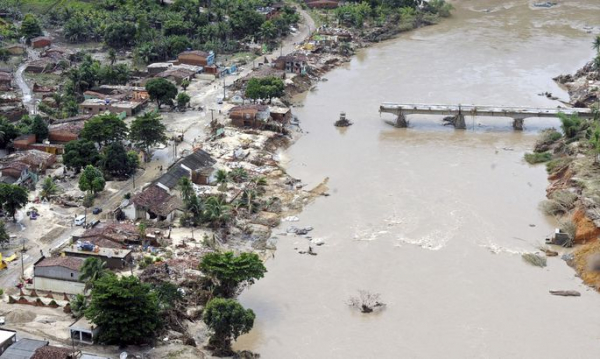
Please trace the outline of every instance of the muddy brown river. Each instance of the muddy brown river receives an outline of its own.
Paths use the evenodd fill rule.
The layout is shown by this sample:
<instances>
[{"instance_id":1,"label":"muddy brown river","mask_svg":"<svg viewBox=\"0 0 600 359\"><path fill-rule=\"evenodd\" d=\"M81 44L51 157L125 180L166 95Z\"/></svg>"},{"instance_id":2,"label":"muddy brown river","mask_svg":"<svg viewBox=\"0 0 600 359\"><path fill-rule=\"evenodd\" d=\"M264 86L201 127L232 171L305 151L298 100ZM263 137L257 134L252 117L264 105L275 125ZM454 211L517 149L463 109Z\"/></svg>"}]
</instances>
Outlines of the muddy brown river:
<instances>
[{"instance_id":1,"label":"muddy brown river","mask_svg":"<svg viewBox=\"0 0 600 359\"><path fill-rule=\"evenodd\" d=\"M513 132L510 119L466 117L467 131L442 126L440 117L410 116L410 129L391 128L377 112L380 102L475 104L515 106L557 107L560 103L537 95L547 90L565 101L569 96L551 80L555 75L574 72L593 56L592 39L600 30L600 0L556 0L560 6L535 9L530 1L457 1L454 16L438 25L412 32L360 52L350 63L326 75L327 80L306 96L303 108L294 109L306 134L284 154L289 172L311 186L328 176L331 196L320 198L299 215L300 222L283 223L277 234L290 226L314 226L313 237L325 240L324 246L316 247L317 256L300 255L295 248L306 250L309 243L305 238L278 235L276 257L267 262L267 275L239 297L243 305L253 309L257 316L253 331L239 338L234 347L259 352L263 358L597 358L600 351L600 294L584 286L560 257L549 258L546 269L526 265L519 254L536 250L555 229L556 223L537 210L548 183L544 167L527 165L522 158L532 148L538 132L545 127L559 127L558 119L527 119L525 132ZM365 315L350 309L345 303L359 288L379 293L388 306L379 313ZM332 126L342 110L356 124L343 131ZM583 295L577 298L553 297L548 290L579 290Z\"/></svg>"}]
</instances>

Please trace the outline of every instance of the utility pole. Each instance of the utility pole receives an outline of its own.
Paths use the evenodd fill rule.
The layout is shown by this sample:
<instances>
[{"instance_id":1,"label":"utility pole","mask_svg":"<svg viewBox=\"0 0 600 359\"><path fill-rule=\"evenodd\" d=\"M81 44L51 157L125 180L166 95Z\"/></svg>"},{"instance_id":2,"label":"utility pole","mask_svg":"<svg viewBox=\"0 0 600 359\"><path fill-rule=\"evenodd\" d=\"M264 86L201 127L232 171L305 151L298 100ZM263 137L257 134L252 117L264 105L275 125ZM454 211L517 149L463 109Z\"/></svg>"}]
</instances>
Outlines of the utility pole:
<instances>
[{"instance_id":1,"label":"utility pole","mask_svg":"<svg viewBox=\"0 0 600 359\"><path fill-rule=\"evenodd\" d=\"M214 111L216 110L212 109L209 109L210 112L211 110L211 122L214 121Z\"/></svg>"},{"instance_id":2,"label":"utility pole","mask_svg":"<svg viewBox=\"0 0 600 359\"><path fill-rule=\"evenodd\" d=\"M136 186L135 185L135 171L132 175L133 188L134 190Z\"/></svg>"},{"instance_id":3,"label":"utility pole","mask_svg":"<svg viewBox=\"0 0 600 359\"><path fill-rule=\"evenodd\" d=\"M223 75L223 101L225 101L226 93L226 92L225 85L226 87L225 79L225 75Z\"/></svg>"},{"instance_id":4,"label":"utility pole","mask_svg":"<svg viewBox=\"0 0 600 359\"><path fill-rule=\"evenodd\" d=\"M24 258L23 258L26 251L25 246L25 240L23 237L22 241L21 239L22 243L21 258L22 274L21 278L24 279Z\"/></svg>"}]
</instances>

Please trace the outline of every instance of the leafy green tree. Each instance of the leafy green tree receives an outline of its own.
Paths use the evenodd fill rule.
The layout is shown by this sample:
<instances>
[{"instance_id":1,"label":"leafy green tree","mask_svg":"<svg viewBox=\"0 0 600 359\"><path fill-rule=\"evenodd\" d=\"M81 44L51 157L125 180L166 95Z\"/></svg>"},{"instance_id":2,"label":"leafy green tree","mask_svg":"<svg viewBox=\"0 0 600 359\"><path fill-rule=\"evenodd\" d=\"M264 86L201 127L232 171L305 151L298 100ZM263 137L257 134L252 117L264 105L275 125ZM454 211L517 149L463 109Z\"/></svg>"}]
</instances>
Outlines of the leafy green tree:
<instances>
[{"instance_id":1,"label":"leafy green tree","mask_svg":"<svg viewBox=\"0 0 600 359\"><path fill-rule=\"evenodd\" d=\"M233 354L231 348L231 341L236 339L242 334L247 333L252 329L255 318L254 312L250 309L245 309L236 301L232 299L214 298L207 304L203 314L203 321L213 333L209 340L209 344L214 350L214 354L218 356L229 356Z\"/></svg>"},{"instance_id":2,"label":"leafy green tree","mask_svg":"<svg viewBox=\"0 0 600 359\"><path fill-rule=\"evenodd\" d=\"M136 35L136 26L134 23L127 21L117 21L107 26L104 36L105 43L114 48L118 48L125 47L130 45L134 42Z\"/></svg>"},{"instance_id":3,"label":"leafy green tree","mask_svg":"<svg viewBox=\"0 0 600 359\"><path fill-rule=\"evenodd\" d=\"M272 21L269 20L264 22L261 26L260 31L260 36L266 41L271 41L276 38L278 30L277 29L275 25Z\"/></svg>"},{"instance_id":4,"label":"leafy green tree","mask_svg":"<svg viewBox=\"0 0 600 359\"><path fill-rule=\"evenodd\" d=\"M105 180L103 176L101 171L95 167L91 165L87 165L81 175L79 181L79 189L83 191L87 191L90 195L99 192L103 190L105 186Z\"/></svg>"},{"instance_id":5,"label":"leafy green tree","mask_svg":"<svg viewBox=\"0 0 600 359\"><path fill-rule=\"evenodd\" d=\"M184 203L187 203L190 199L194 192L193 186L191 180L187 177L182 177L179 181L178 185L183 199Z\"/></svg>"},{"instance_id":6,"label":"leafy green tree","mask_svg":"<svg viewBox=\"0 0 600 359\"><path fill-rule=\"evenodd\" d=\"M230 178L228 172L222 169L218 169L215 175L215 180L218 185L219 185L218 189L223 192L227 190L227 183L229 182Z\"/></svg>"},{"instance_id":7,"label":"leafy green tree","mask_svg":"<svg viewBox=\"0 0 600 359\"><path fill-rule=\"evenodd\" d=\"M267 77L263 78L253 78L248 81L245 94L246 94L246 97L256 100L257 99L268 99L270 100L275 97L281 97L284 93L284 89L285 87L283 82L280 78L274 77Z\"/></svg>"},{"instance_id":8,"label":"leafy green tree","mask_svg":"<svg viewBox=\"0 0 600 359\"><path fill-rule=\"evenodd\" d=\"M267 270L256 253L242 253L236 257L233 252L226 252L224 253L208 253L203 257L199 267L212 281L214 287L214 291L217 295L225 297L233 297L240 284L254 284L255 280L263 278Z\"/></svg>"},{"instance_id":9,"label":"leafy green tree","mask_svg":"<svg viewBox=\"0 0 600 359\"><path fill-rule=\"evenodd\" d=\"M71 311L74 317L79 318L81 318L84 314L88 306L88 302L86 297L82 294L77 294L70 302Z\"/></svg>"},{"instance_id":10,"label":"leafy green tree","mask_svg":"<svg viewBox=\"0 0 600 359\"><path fill-rule=\"evenodd\" d=\"M7 121L5 117L0 117L0 148L4 148L15 138L19 136L19 131L15 125Z\"/></svg>"},{"instance_id":11,"label":"leafy green tree","mask_svg":"<svg viewBox=\"0 0 600 359\"><path fill-rule=\"evenodd\" d=\"M41 27L38 21L36 16L32 14L26 14L23 19L20 31L22 36L29 41L31 39L38 36L42 36L43 32Z\"/></svg>"},{"instance_id":12,"label":"leafy green tree","mask_svg":"<svg viewBox=\"0 0 600 359\"><path fill-rule=\"evenodd\" d=\"M47 199L58 192L58 188L51 177L46 177L42 183L41 189L41 197Z\"/></svg>"},{"instance_id":13,"label":"leafy green tree","mask_svg":"<svg viewBox=\"0 0 600 359\"><path fill-rule=\"evenodd\" d=\"M36 141L38 142L42 142L43 140L48 138L49 132L48 126L41 116L37 115L33 118L33 125L32 123L31 129L32 133L36 136Z\"/></svg>"},{"instance_id":14,"label":"leafy green tree","mask_svg":"<svg viewBox=\"0 0 600 359\"><path fill-rule=\"evenodd\" d=\"M137 146L145 149L146 153L150 154L150 147L154 147L160 144L166 144L168 139L166 135L166 127L161 121L161 115L156 111L152 111L137 117L131 124L129 137Z\"/></svg>"},{"instance_id":15,"label":"leafy green tree","mask_svg":"<svg viewBox=\"0 0 600 359\"><path fill-rule=\"evenodd\" d=\"M182 92L177 95L177 104L180 109L185 109L190 101L190 97L187 93L183 92Z\"/></svg>"},{"instance_id":16,"label":"leafy green tree","mask_svg":"<svg viewBox=\"0 0 600 359\"><path fill-rule=\"evenodd\" d=\"M81 138L90 141L97 143L100 147L111 143L121 141L127 138L128 129L124 121L120 119L114 114L102 114L104 115L99 115L85 122L84 127L80 135Z\"/></svg>"},{"instance_id":17,"label":"leafy green tree","mask_svg":"<svg viewBox=\"0 0 600 359\"><path fill-rule=\"evenodd\" d=\"M152 339L159 329L161 324L158 314L160 310L156 294L148 284L141 283L137 277L129 276L118 278L113 275L106 275L95 281L92 291L92 298L89 306L85 313L86 317L99 327L103 328L99 335L99 343L124 345L145 343Z\"/></svg>"},{"instance_id":18,"label":"leafy green tree","mask_svg":"<svg viewBox=\"0 0 600 359\"><path fill-rule=\"evenodd\" d=\"M5 222L2 220L0 220L0 246L3 246L9 243L10 241L10 236L6 228Z\"/></svg>"},{"instance_id":19,"label":"leafy green tree","mask_svg":"<svg viewBox=\"0 0 600 359\"><path fill-rule=\"evenodd\" d=\"M110 65L113 66L116 61L117 57L117 53L116 53L115 49L111 48L108 53L108 58L110 62Z\"/></svg>"},{"instance_id":20,"label":"leafy green tree","mask_svg":"<svg viewBox=\"0 0 600 359\"><path fill-rule=\"evenodd\" d=\"M190 84L190 81L187 79L183 79L181 83L181 87L182 87L184 91L186 91Z\"/></svg>"},{"instance_id":21,"label":"leafy green tree","mask_svg":"<svg viewBox=\"0 0 600 359\"><path fill-rule=\"evenodd\" d=\"M171 101L176 98L178 92L176 86L167 80L162 78L156 78L154 79L150 79L146 84L146 89L148 92L151 99L157 102L159 110L162 104L167 103Z\"/></svg>"},{"instance_id":22,"label":"leafy green tree","mask_svg":"<svg viewBox=\"0 0 600 359\"><path fill-rule=\"evenodd\" d=\"M86 140L75 140L67 143L65 146L63 157L63 162L66 167L75 170L78 174L84 166L89 164L93 166L97 165L100 159L100 155L94 142Z\"/></svg>"},{"instance_id":23,"label":"leafy green tree","mask_svg":"<svg viewBox=\"0 0 600 359\"><path fill-rule=\"evenodd\" d=\"M580 117L576 114L569 116L563 113L559 113L558 116L561 121L561 128L566 138L575 138L578 134L582 126L583 122Z\"/></svg>"},{"instance_id":24,"label":"leafy green tree","mask_svg":"<svg viewBox=\"0 0 600 359\"><path fill-rule=\"evenodd\" d=\"M80 269L80 273L79 280L85 282L85 290L87 290L94 287L95 281L101 278L107 274L106 266L106 262L98 258L94 257L88 257L84 262Z\"/></svg>"},{"instance_id":25,"label":"leafy green tree","mask_svg":"<svg viewBox=\"0 0 600 359\"><path fill-rule=\"evenodd\" d=\"M134 173L139 165L137 155L131 156L129 155L122 144L118 142L113 142L104 148L99 164L100 168L105 175L116 177L125 177Z\"/></svg>"},{"instance_id":26,"label":"leafy green tree","mask_svg":"<svg viewBox=\"0 0 600 359\"><path fill-rule=\"evenodd\" d=\"M0 183L0 203L2 204L2 208L13 218L13 222L16 222L16 212L20 209L24 207L28 202L28 190L18 185L6 184Z\"/></svg>"}]
</instances>

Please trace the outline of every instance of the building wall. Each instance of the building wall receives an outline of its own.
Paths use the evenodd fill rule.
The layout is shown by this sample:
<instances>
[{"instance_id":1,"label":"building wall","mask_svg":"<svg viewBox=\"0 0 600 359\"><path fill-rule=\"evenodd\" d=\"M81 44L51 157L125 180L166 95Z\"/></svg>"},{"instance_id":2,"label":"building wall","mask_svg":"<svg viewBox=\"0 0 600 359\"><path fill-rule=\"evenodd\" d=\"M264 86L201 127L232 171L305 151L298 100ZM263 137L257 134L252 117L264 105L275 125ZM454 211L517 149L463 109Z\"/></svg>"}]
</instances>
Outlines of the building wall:
<instances>
[{"instance_id":1,"label":"building wall","mask_svg":"<svg viewBox=\"0 0 600 359\"><path fill-rule=\"evenodd\" d=\"M66 281L78 281L79 276L80 272L78 271L74 271L68 268L57 266L46 267L36 266L34 269L34 273L35 277L40 277L60 279Z\"/></svg>"},{"instance_id":2,"label":"building wall","mask_svg":"<svg viewBox=\"0 0 600 359\"><path fill-rule=\"evenodd\" d=\"M34 289L38 290L47 291L51 291L55 293L79 294L84 292L85 284L80 282L72 282L49 278L35 276L34 279Z\"/></svg>"},{"instance_id":3,"label":"building wall","mask_svg":"<svg viewBox=\"0 0 600 359\"><path fill-rule=\"evenodd\" d=\"M65 143L70 141L77 140L79 136L77 134L65 131L51 130L49 130L49 140L55 142Z\"/></svg>"},{"instance_id":4,"label":"building wall","mask_svg":"<svg viewBox=\"0 0 600 359\"><path fill-rule=\"evenodd\" d=\"M178 59L180 63L191 65L201 66L205 66L209 65L206 58L193 54L183 54L178 56Z\"/></svg>"},{"instance_id":5,"label":"building wall","mask_svg":"<svg viewBox=\"0 0 600 359\"><path fill-rule=\"evenodd\" d=\"M34 48L38 48L50 46L51 45L51 41L47 39L41 39L43 40L39 40L32 43L32 47Z\"/></svg>"}]
</instances>

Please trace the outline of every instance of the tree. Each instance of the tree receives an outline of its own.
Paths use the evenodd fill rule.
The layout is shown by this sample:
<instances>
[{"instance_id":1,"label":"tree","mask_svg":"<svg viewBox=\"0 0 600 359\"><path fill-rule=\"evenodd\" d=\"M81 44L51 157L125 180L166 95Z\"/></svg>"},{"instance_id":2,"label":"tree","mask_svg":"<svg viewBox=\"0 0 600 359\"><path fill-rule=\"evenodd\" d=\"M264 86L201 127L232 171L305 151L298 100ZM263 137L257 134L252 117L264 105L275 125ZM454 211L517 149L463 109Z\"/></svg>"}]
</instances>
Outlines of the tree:
<instances>
[{"instance_id":1,"label":"tree","mask_svg":"<svg viewBox=\"0 0 600 359\"><path fill-rule=\"evenodd\" d=\"M190 199L194 192L193 186L191 180L187 177L182 177L179 181L178 185L183 199L184 203L187 203Z\"/></svg>"},{"instance_id":2,"label":"tree","mask_svg":"<svg viewBox=\"0 0 600 359\"><path fill-rule=\"evenodd\" d=\"M139 164L137 155L129 155L122 144L117 142L113 142L104 148L103 153L99 162L99 166L103 173L106 175L117 177L127 177L135 172Z\"/></svg>"},{"instance_id":3,"label":"tree","mask_svg":"<svg viewBox=\"0 0 600 359\"><path fill-rule=\"evenodd\" d=\"M9 235L4 221L2 220L0 220L0 245L3 246L9 243L10 239L10 235Z\"/></svg>"},{"instance_id":4,"label":"tree","mask_svg":"<svg viewBox=\"0 0 600 359\"><path fill-rule=\"evenodd\" d=\"M94 282L94 286L92 290L92 298L89 306L85 313L86 317L96 325L103 328L99 335L99 342L106 344L116 344L121 345L147 343L160 328L160 320L158 314L160 309L156 295L148 284L141 283L137 277L129 276L118 278L114 275L105 275Z\"/></svg>"},{"instance_id":5,"label":"tree","mask_svg":"<svg viewBox=\"0 0 600 359\"><path fill-rule=\"evenodd\" d=\"M156 110L137 117L131 124L129 137L136 145L145 149L146 153L149 153L151 147L157 146L159 144L166 144L168 140L166 134L165 136L166 129L165 125L161 122L161 117ZM150 160L150 156L148 156L148 160Z\"/></svg>"},{"instance_id":6,"label":"tree","mask_svg":"<svg viewBox=\"0 0 600 359\"><path fill-rule=\"evenodd\" d=\"M88 302L86 297L82 294L77 294L70 302L71 311L73 315L77 318L81 318L84 314L84 313L88 306Z\"/></svg>"},{"instance_id":7,"label":"tree","mask_svg":"<svg viewBox=\"0 0 600 359\"><path fill-rule=\"evenodd\" d=\"M251 253L242 253L236 257L232 251L223 253L211 253L207 254L203 257L199 267L213 282L214 288L216 294L224 297L233 297L239 285L243 283L250 285L254 284L255 280L262 278L267 271L257 254Z\"/></svg>"},{"instance_id":8,"label":"tree","mask_svg":"<svg viewBox=\"0 0 600 359\"><path fill-rule=\"evenodd\" d=\"M211 196L206 201L204 207L203 214L204 218L212 224L214 228L220 227L226 224L229 220L231 215L230 212L230 206L226 204L224 200L219 197Z\"/></svg>"},{"instance_id":9,"label":"tree","mask_svg":"<svg viewBox=\"0 0 600 359\"><path fill-rule=\"evenodd\" d=\"M215 180L217 184L219 184L218 190L223 192L227 190L227 182L228 184L230 178L228 173L224 170L220 169L216 172L215 176Z\"/></svg>"},{"instance_id":10,"label":"tree","mask_svg":"<svg viewBox=\"0 0 600 359\"><path fill-rule=\"evenodd\" d=\"M185 92L190 84L190 81L187 79L183 79L181 83L181 87L182 87Z\"/></svg>"},{"instance_id":11,"label":"tree","mask_svg":"<svg viewBox=\"0 0 600 359\"><path fill-rule=\"evenodd\" d=\"M51 196L57 193L58 192L58 188L51 177L46 177L42 183L42 189L40 194L42 198L48 199Z\"/></svg>"},{"instance_id":12,"label":"tree","mask_svg":"<svg viewBox=\"0 0 600 359\"><path fill-rule=\"evenodd\" d=\"M43 32L39 23L36 16L32 14L26 14L22 22L20 31L22 36L28 41L33 38L38 36L42 36Z\"/></svg>"},{"instance_id":13,"label":"tree","mask_svg":"<svg viewBox=\"0 0 600 359\"><path fill-rule=\"evenodd\" d=\"M5 117L0 117L0 148L4 148L15 138L19 136L19 132L15 125L7 121Z\"/></svg>"},{"instance_id":14,"label":"tree","mask_svg":"<svg viewBox=\"0 0 600 359\"><path fill-rule=\"evenodd\" d=\"M184 110L190 101L190 97L187 93L183 92L177 95L177 104L180 109Z\"/></svg>"},{"instance_id":15,"label":"tree","mask_svg":"<svg viewBox=\"0 0 600 359\"><path fill-rule=\"evenodd\" d=\"M284 89L285 87L283 82L280 78L274 77L267 77L263 78L254 78L249 80L246 89L245 95L249 98L256 100L257 99L268 99L270 100L275 97L281 97L284 93Z\"/></svg>"},{"instance_id":16,"label":"tree","mask_svg":"<svg viewBox=\"0 0 600 359\"><path fill-rule=\"evenodd\" d=\"M88 164L96 166L100 159L100 155L94 143L87 140L76 140L66 143L63 156L63 162L66 167L75 170L78 174L82 168Z\"/></svg>"},{"instance_id":17,"label":"tree","mask_svg":"<svg viewBox=\"0 0 600 359\"><path fill-rule=\"evenodd\" d=\"M110 65L113 66L116 61L117 57L116 51L112 48L110 48L108 54L108 58L110 62Z\"/></svg>"},{"instance_id":18,"label":"tree","mask_svg":"<svg viewBox=\"0 0 600 359\"><path fill-rule=\"evenodd\" d=\"M248 333L253 327L255 316L254 312L250 309L245 309L236 301L232 299L214 298L207 304L203 314L203 321L213 333L208 344L214 348L214 354L218 356L228 356L232 354L231 345L231 341L237 339L241 334Z\"/></svg>"},{"instance_id":19,"label":"tree","mask_svg":"<svg viewBox=\"0 0 600 359\"><path fill-rule=\"evenodd\" d=\"M100 146L126 139L128 131L127 126L124 121L120 119L114 114L105 114L103 115L99 115L85 122L84 127L80 135L81 138L89 141L96 142Z\"/></svg>"},{"instance_id":20,"label":"tree","mask_svg":"<svg viewBox=\"0 0 600 359\"><path fill-rule=\"evenodd\" d=\"M176 86L167 80L162 78L157 78L151 79L146 83L146 89L150 96L151 100L155 100L159 109L163 103L167 103L172 100L176 98L178 92Z\"/></svg>"},{"instance_id":21,"label":"tree","mask_svg":"<svg viewBox=\"0 0 600 359\"><path fill-rule=\"evenodd\" d=\"M110 46L115 48L119 48L127 46L133 43L136 36L136 26L134 23L126 21L116 21L106 27L104 38L105 42Z\"/></svg>"},{"instance_id":22,"label":"tree","mask_svg":"<svg viewBox=\"0 0 600 359\"><path fill-rule=\"evenodd\" d=\"M80 270L79 280L85 282L85 289L86 291L94 286L94 282L102 277L106 274L106 263L100 259L95 257L88 257L84 262Z\"/></svg>"},{"instance_id":23,"label":"tree","mask_svg":"<svg viewBox=\"0 0 600 359\"><path fill-rule=\"evenodd\" d=\"M594 39L593 44L593 48L599 55L600 53L600 35L597 35Z\"/></svg>"},{"instance_id":24,"label":"tree","mask_svg":"<svg viewBox=\"0 0 600 359\"><path fill-rule=\"evenodd\" d=\"M247 181L249 177L248 173L244 168L240 167L236 168L235 168L230 172L229 172L228 176L233 182L237 183L241 183Z\"/></svg>"},{"instance_id":25,"label":"tree","mask_svg":"<svg viewBox=\"0 0 600 359\"><path fill-rule=\"evenodd\" d=\"M49 132L48 126L42 118L41 116L37 115L33 118L33 122L31 127L31 131L36 137L36 141L41 143L44 139L48 138Z\"/></svg>"},{"instance_id":26,"label":"tree","mask_svg":"<svg viewBox=\"0 0 600 359\"><path fill-rule=\"evenodd\" d=\"M16 222L16 212L21 208L25 206L28 202L28 190L18 185L4 184L0 182L0 203L2 204L2 208L13 218L13 222Z\"/></svg>"},{"instance_id":27,"label":"tree","mask_svg":"<svg viewBox=\"0 0 600 359\"><path fill-rule=\"evenodd\" d=\"M105 180L103 176L101 171L95 167L91 165L87 165L84 170L80 177L79 182L79 190L86 191L90 194L94 194L103 190L105 186Z\"/></svg>"}]
</instances>

